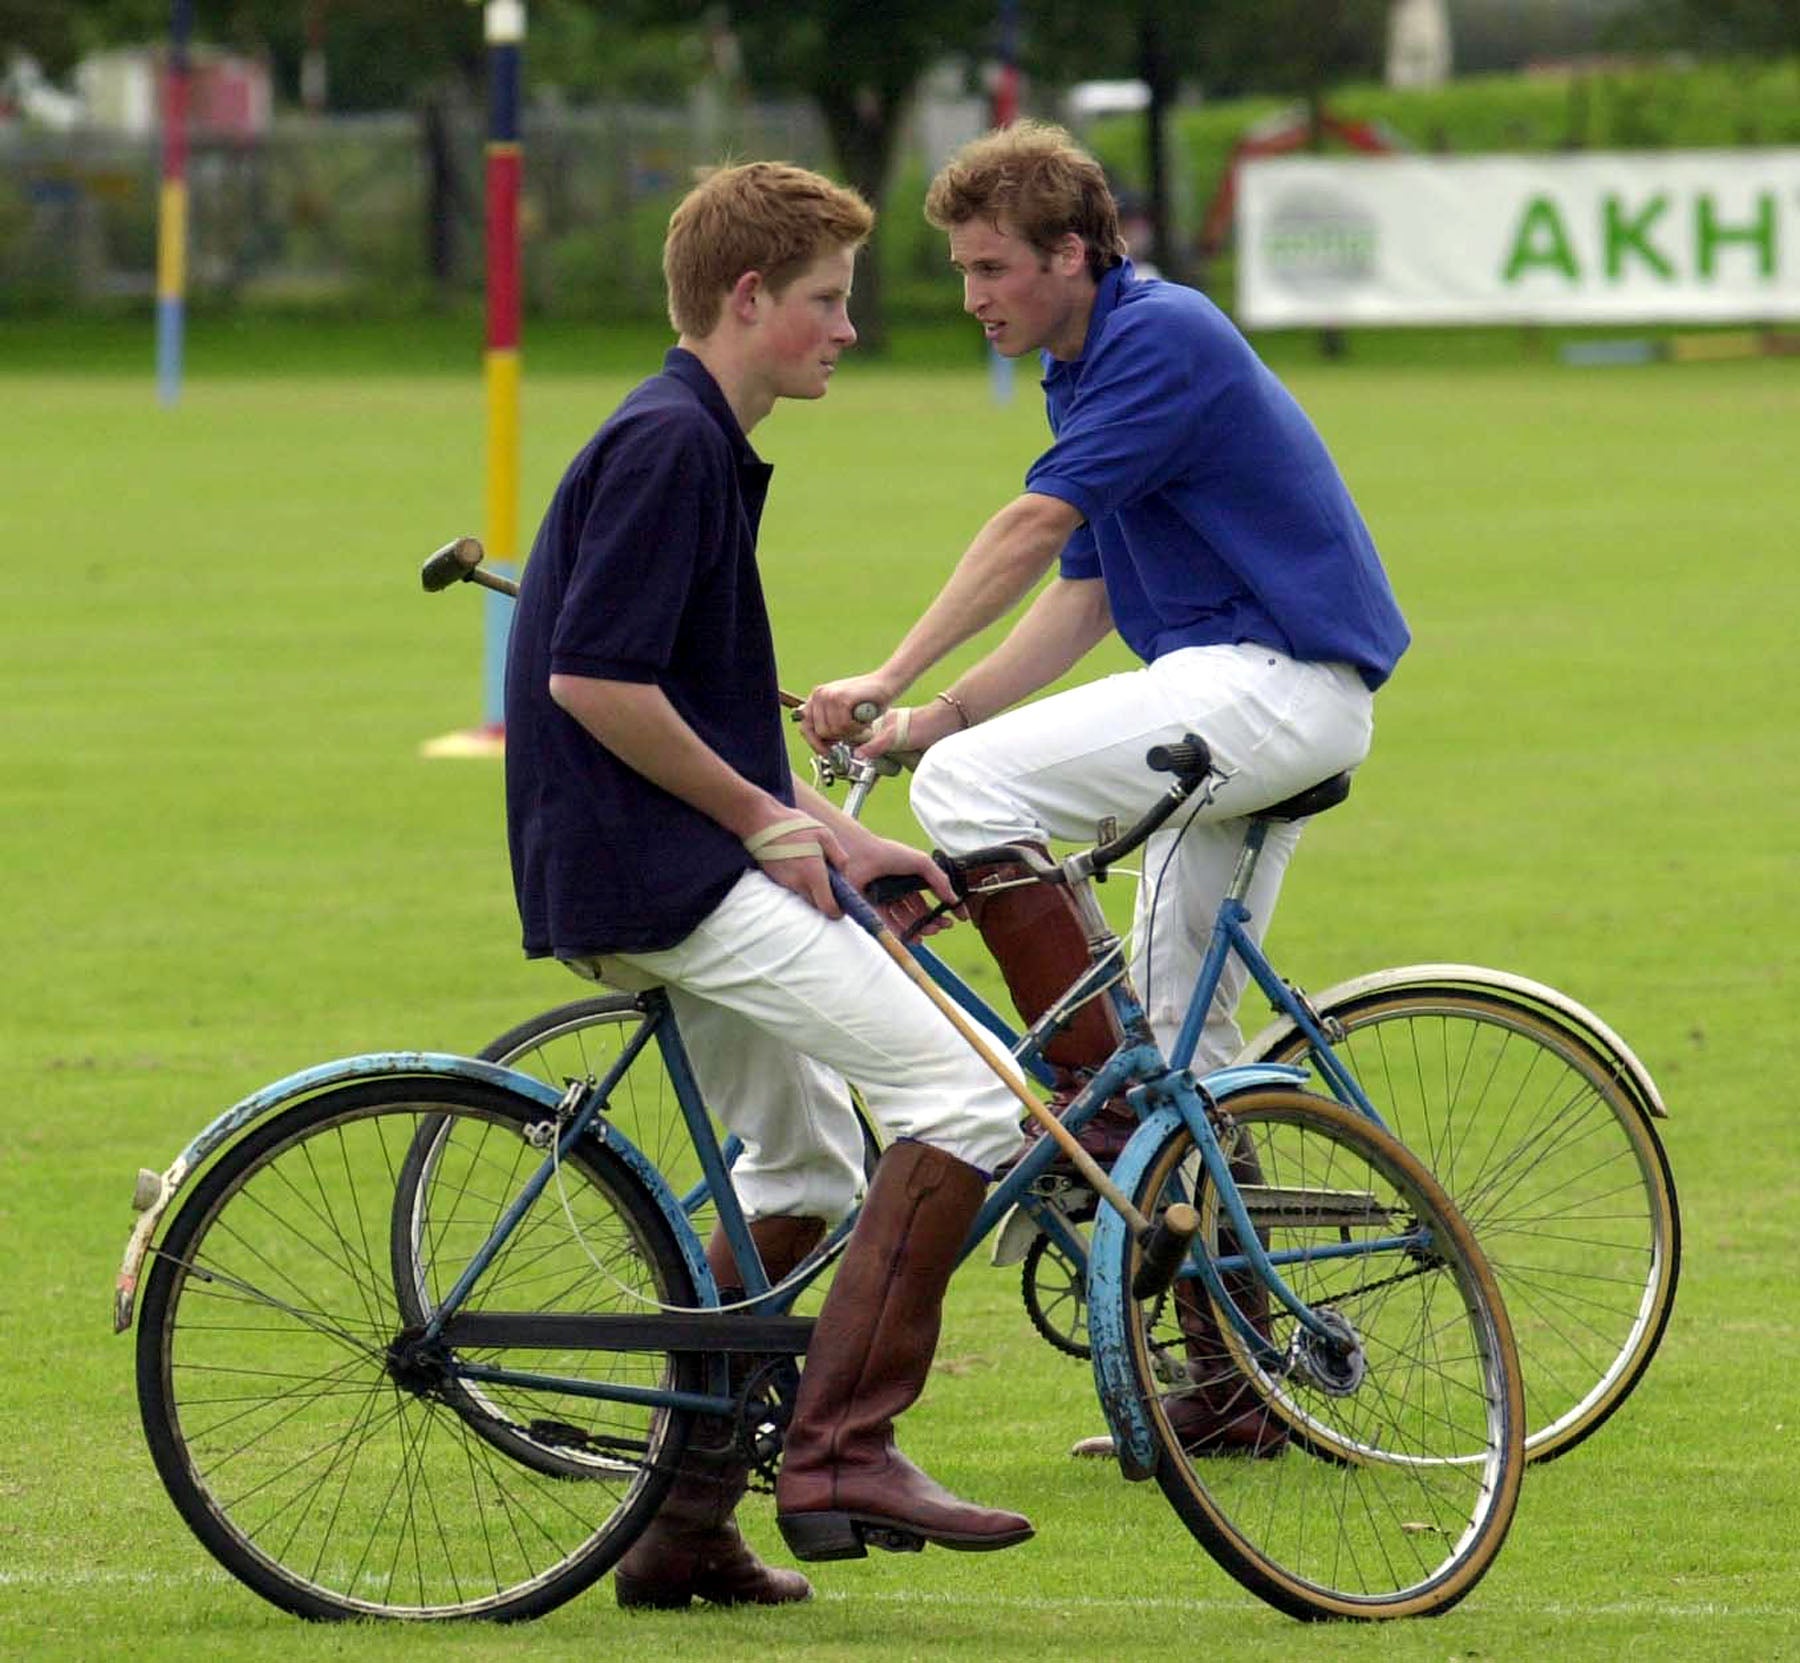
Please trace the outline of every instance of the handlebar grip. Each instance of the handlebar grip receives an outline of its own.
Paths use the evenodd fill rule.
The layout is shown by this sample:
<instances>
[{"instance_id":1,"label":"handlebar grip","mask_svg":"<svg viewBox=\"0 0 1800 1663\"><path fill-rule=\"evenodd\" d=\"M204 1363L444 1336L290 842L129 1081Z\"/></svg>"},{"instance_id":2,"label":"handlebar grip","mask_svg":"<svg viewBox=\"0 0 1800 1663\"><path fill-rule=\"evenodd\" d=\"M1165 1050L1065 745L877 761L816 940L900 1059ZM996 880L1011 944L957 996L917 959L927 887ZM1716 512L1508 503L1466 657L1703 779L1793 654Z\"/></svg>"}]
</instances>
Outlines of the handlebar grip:
<instances>
[{"instance_id":1,"label":"handlebar grip","mask_svg":"<svg viewBox=\"0 0 1800 1663\"><path fill-rule=\"evenodd\" d=\"M1146 765L1154 771L1169 772L1182 777L1200 778L1210 771L1212 764L1210 748L1204 740L1190 732L1179 743L1153 746L1146 754Z\"/></svg>"},{"instance_id":2,"label":"handlebar grip","mask_svg":"<svg viewBox=\"0 0 1800 1663\"><path fill-rule=\"evenodd\" d=\"M882 713L880 706L872 701L865 701L856 705L852 711L853 720L866 726L876 721Z\"/></svg>"},{"instance_id":3,"label":"handlebar grip","mask_svg":"<svg viewBox=\"0 0 1800 1663\"><path fill-rule=\"evenodd\" d=\"M864 895L873 905L884 905L896 901L927 887L925 879L913 874L887 874L874 879L864 888Z\"/></svg>"}]
</instances>

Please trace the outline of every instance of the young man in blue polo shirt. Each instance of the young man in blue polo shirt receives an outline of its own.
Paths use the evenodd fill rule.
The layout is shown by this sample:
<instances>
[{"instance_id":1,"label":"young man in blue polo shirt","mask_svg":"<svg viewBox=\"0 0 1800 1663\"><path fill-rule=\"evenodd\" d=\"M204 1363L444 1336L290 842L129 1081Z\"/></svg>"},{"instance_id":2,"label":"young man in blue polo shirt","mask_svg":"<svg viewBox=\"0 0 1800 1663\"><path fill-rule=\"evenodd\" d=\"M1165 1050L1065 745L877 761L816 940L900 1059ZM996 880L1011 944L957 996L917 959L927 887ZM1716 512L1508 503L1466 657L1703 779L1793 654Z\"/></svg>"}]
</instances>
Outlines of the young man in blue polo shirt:
<instances>
[{"instance_id":1,"label":"young man in blue polo shirt","mask_svg":"<svg viewBox=\"0 0 1800 1663\"><path fill-rule=\"evenodd\" d=\"M830 896L828 864L860 886L883 874L915 873L947 899L950 887L926 855L868 832L790 776L770 631L754 553L770 473L746 437L779 398L819 399L855 333L846 314L855 257L873 221L861 198L804 169L758 163L713 172L675 210L665 246L665 272L678 344L572 461L544 517L522 583L506 671L508 831L526 950L625 988L666 985L707 1101L746 1147L733 1176L766 1269L780 1280L857 1200L863 1140L844 1082L852 1078L894 1140L879 1163L810 1344L777 1490L779 1525L799 1558L860 1556L865 1529L962 1548L1006 1547L1032 1534L1022 1516L963 1503L904 1460L892 1443L892 1420L920 1395L936 1343L943 1291L992 1172L1020 1141L1012 1095ZM811 1593L805 1577L758 1561L732 1519L748 1478L728 1424L702 1427L662 1510L617 1566L616 1595L627 1606L791 1602ZM742 1280L721 1232L707 1254L728 1303Z\"/></svg>"},{"instance_id":2,"label":"young man in blue polo shirt","mask_svg":"<svg viewBox=\"0 0 1800 1663\"><path fill-rule=\"evenodd\" d=\"M1103 816L1136 819L1167 783L1144 766L1146 749L1193 731L1206 738L1224 778L1211 800L1146 844L1136 920L1134 977L1159 1037L1175 1037L1241 843L1244 816L1362 761L1371 742L1373 698L1410 639L1367 529L1314 426L1227 318L1198 292L1134 274L1102 169L1059 129L1026 122L971 143L934 179L926 206L964 280L965 306L1003 356L1041 352L1052 444L1028 471L1024 491L984 526L935 600L878 670L813 690L805 723L816 742L858 734L852 711L867 700L888 712L865 750L924 749L911 799L925 830L951 854L1002 841L1090 840ZM971 900L970 911L1028 1020L1046 1008L1086 963L1085 939L1063 890L1029 884ZM1237 1406L1229 1388L1200 1380L1168 1407L1188 1447L1268 1452L1283 1440ZM1008 613L1054 567L1054 574L1000 645L925 704L895 704L949 650ZM1144 665L1017 708L1116 630ZM1103 1060L1115 1043L1111 1013L1092 1004L1055 1044L1050 1060L1073 1071ZM1195 1063L1202 1070L1228 1062L1241 1044L1234 1017L1243 971L1233 965L1208 1016ZM1266 929L1299 825L1272 828L1250 900L1254 932ZM1128 1108L1093 1121L1089 1146L1111 1159L1134 1128ZM1214 1344L1209 1314L1184 1306L1193 1358Z\"/></svg>"}]
</instances>

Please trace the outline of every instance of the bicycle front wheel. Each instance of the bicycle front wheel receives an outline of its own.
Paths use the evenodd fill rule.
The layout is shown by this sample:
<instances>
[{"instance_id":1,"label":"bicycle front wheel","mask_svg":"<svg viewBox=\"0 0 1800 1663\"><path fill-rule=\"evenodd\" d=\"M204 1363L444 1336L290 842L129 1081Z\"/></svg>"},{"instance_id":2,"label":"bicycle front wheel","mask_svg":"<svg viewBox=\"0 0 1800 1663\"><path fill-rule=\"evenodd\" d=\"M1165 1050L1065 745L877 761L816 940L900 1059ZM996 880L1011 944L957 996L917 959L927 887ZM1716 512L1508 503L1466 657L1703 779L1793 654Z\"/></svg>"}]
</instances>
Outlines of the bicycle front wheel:
<instances>
[{"instance_id":1,"label":"bicycle front wheel","mask_svg":"<svg viewBox=\"0 0 1800 1663\"><path fill-rule=\"evenodd\" d=\"M483 1059L523 1072L560 1090L573 1080L603 1078L634 1043L641 1047L607 1097L605 1115L663 1176L704 1241L716 1219L716 1211L659 1046L644 1031L650 1019L633 995L618 992L572 1001L535 1014L494 1039L477 1054ZM715 1124L715 1136L723 1143L727 1133Z\"/></svg>"},{"instance_id":2,"label":"bicycle front wheel","mask_svg":"<svg viewBox=\"0 0 1800 1663\"><path fill-rule=\"evenodd\" d=\"M698 1359L664 1353L503 1351L477 1358L419 1344L418 1317L467 1267L540 1164L553 1116L531 1100L477 1081L391 1078L340 1086L278 1114L221 1154L174 1217L155 1256L140 1315L137 1357L140 1406L158 1472L187 1523L228 1570L273 1603L304 1617L531 1618L571 1598L608 1569L655 1511L688 1431L687 1413L563 1391L463 1381L459 1369L474 1362L604 1387L699 1389ZM465 1311L642 1312L661 1304L692 1305L692 1282L669 1225L633 1174L596 1142L560 1166L469 1291ZM395 1231L405 1218L418 1281L397 1285ZM562 1461L508 1459L499 1433L563 1455Z\"/></svg>"},{"instance_id":3,"label":"bicycle front wheel","mask_svg":"<svg viewBox=\"0 0 1800 1663\"><path fill-rule=\"evenodd\" d=\"M1527 1398L1527 1456L1548 1461L1589 1437L1617 1410L1647 1370L1670 1318L1679 1270L1681 1225L1668 1162L1650 1116L1603 1059L1528 1006L1501 993L1400 987L1373 994L1330 1013L1344 1033L1332 1045L1392 1132L1420 1156L1473 1228L1502 1288L1517 1342ZM1288 1033L1265 1059L1308 1066L1312 1059L1304 1036Z\"/></svg>"},{"instance_id":4,"label":"bicycle front wheel","mask_svg":"<svg viewBox=\"0 0 1800 1663\"><path fill-rule=\"evenodd\" d=\"M1398 1617L1442 1613L1463 1598L1494 1562L1514 1514L1524 1462L1522 1388L1502 1300L1472 1235L1435 1181L1402 1145L1341 1105L1293 1089L1269 1088L1232 1097L1220 1139L1235 1171L1258 1173L1243 1190L1258 1232L1287 1286L1333 1328L1334 1344L1322 1345L1245 1270L1224 1273L1228 1296L1274 1347L1275 1362L1258 1360L1199 1281L1136 1307L1127 1326L1133 1381L1148 1405L1160 1445L1155 1476L1183 1522L1229 1574L1278 1608L1301 1619ZM1145 1169L1135 1200L1148 1211L1185 1199L1199 1211L1204 1249L1215 1256L1236 1251L1220 1199L1185 1128L1172 1129ZM1236 1423L1236 1445L1262 1454L1221 1455L1194 1440L1194 1406L1203 1393L1205 1412ZM1121 1285L1129 1289L1138 1252L1128 1237ZM1202 1358L1205 1335L1223 1352Z\"/></svg>"}]
</instances>

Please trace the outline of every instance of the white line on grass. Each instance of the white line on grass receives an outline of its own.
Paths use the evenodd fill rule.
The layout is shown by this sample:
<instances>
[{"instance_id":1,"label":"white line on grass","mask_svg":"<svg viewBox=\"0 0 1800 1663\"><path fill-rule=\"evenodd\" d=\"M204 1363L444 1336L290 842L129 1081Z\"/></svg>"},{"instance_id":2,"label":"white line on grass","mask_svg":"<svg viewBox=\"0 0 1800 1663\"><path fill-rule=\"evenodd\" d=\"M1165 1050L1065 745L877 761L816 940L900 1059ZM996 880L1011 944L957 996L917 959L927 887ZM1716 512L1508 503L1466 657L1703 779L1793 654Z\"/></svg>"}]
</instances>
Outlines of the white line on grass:
<instances>
[{"instance_id":1,"label":"white line on grass","mask_svg":"<svg viewBox=\"0 0 1800 1663\"><path fill-rule=\"evenodd\" d=\"M969 1595L924 1589L891 1589L858 1591L815 1590L815 1599L823 1603L1002 1607L1041 1612L1046 1608L1103 1611L1167 1611L1185 1613L1215 1613L1255 1607L1251 1595L1215 1598L1167 1596L1026 1595ZM1689 1604L1654 1599L1571 1605L1559 1602L1503 1601L1484 1594L1481 1603L1485 1609L1507 1609L1539 1618L1574 1619L1599 1616L1713 1621L1763 1619L1800 1620L1800 1604L1739 1605L1716 1602ZM233 1579L220 1568L203 1568L181 1571L57 1568L0 1571L0 1588L79 1590L110 1586L170 1587L229 1584Z\"/></svg>"},{"instance_id":2,"label":"white line on grass","mask_svg":"<svg viewBox=\"0 0 1800 1663\"><path fill-rule=\"evenodd\" d=\"M85 1570L61 1567L50 1570L0 1570L0 1587L80 1589L109 1586L173 1587L200 1584L229 1584L234 1580L221 1569L199 1569L182 1572L169 1572L144 1570L92 1569Z\"/></svg>"},{"instance_id":3,"label":"white line on grass","mask_svg":"<svg viewBox=\"0 0 1800 1663\"><path fill-rule=\"evenodd\" d=\"M1202 1598L1167 1596L1077 1596L1061 1598L1046 1592L1030 1595L982 1595L977 1597L915 1589L878 1590L854 1593L815 1590L815 1599L828 1603L882 1602L895 1604L995 1606L1024 1609L1161 1610L1198 1613L1246 1609L1258 1603L1248 1594L1235 1598ZM1483 1594L1481 1604L1484 1609L1509 1609L1532 1616L1565 1619L1595 1616L1678 1618L1712 1621L1722 1619L1800 1618L1800 1605L1739 1605L1716 1602L1694 1605L1662 1600L1620 1601L1571 1605L1558 1602L1508 1601Z\"/></svg>"}]
</instances>

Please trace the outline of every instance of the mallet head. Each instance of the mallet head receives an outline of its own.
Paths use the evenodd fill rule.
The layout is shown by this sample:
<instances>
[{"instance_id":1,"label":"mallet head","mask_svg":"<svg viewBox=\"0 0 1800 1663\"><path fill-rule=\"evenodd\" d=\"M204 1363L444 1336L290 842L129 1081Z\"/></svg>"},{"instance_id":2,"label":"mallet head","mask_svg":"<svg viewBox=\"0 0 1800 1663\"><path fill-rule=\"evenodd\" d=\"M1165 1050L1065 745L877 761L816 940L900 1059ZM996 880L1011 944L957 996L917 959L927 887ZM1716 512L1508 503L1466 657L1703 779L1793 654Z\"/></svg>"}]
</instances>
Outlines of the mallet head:
<instances>
[{"instance_id":1,"label":"mallet head","mask_svg":"<svg viewBox=\"0 0 1800 1663\"><path fill-rule=\"evenodd\" d=\"M426 560L421 569L422 587L429 592L439 591L459 582L470 580L484 558L484 549L479 539L464 535L441 547Z\"/></svg>"}]
</instances>

